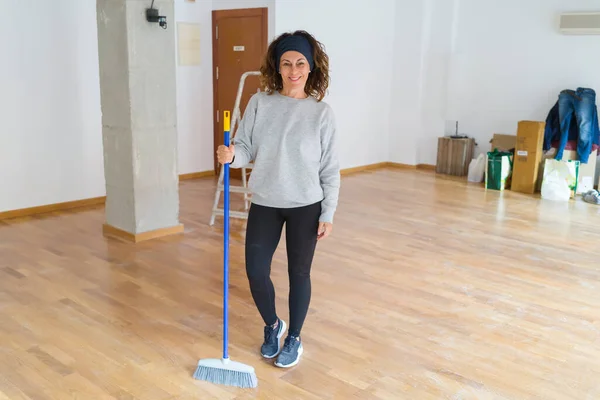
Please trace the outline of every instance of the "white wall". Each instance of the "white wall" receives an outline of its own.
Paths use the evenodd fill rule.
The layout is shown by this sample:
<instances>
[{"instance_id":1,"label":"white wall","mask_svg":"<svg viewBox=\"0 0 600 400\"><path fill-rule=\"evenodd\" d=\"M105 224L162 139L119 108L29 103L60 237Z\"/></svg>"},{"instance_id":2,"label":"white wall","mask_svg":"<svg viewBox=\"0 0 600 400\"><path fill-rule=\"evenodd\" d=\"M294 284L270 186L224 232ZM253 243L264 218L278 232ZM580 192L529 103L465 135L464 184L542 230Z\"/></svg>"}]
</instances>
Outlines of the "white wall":
<instances>
[{"instance_id":1,"label":"white wall","mask_svg":"<svg viewBox=\"0 0 600 400\"><path fill-rule=\"evenodd\" d=\"M423 128L421 119L423 78L425 68L424 47L428 37L428 28L425 17L429 1L416 2L411 0L397 0L395 7L395 25L393 47L393 62L390 80L391 86L389 130L389 146L388 159L392 162L413 165L417 163L417 157L418 141Z\"/></svg>"},{"instance_id":2,"label":"white wall","mask_svg":"<svg viewBox=\"0 0 600 400\"><path fill-rule=\"evenodd\" d=\"M176 0L176 20L199 23L202 29L201 66L177 68L180 173L210 170L213 164L211 10L243 7L269 7L269 38L284 31L307 29L325 44L331 59L331 88L327 99L336 112L340 134L341 167L345 168L384 161L435 164L436 138L444 133L444 120L460 120L460 132L475 136L481 151L486 151L493 132L514 133L519 119L544 120L561 89L587 86L600 90L598 36L564 36L557 32L558 14L563 11L600 9L597 0L509 0L502 2L490 0L386 0L337 2L310 0L220 0L188 2ZM4 127L0 130L0 211L101 196L105 194L104 187L95 1L66 1L11 0L3 3L3 14L12 16L0 24L0 36L12 38L2 42L0 117ZM171 32L176 35L176 21L170 21ZM334 29L332 18L341 26Z\"/></svg>"},{"instance_id":3,"label":"white wall","mask_svg":"<svg viewBox=\"0 0 600 400\"><path fill-rule=\"evenodd\" d=\"M423 58L423 71L421 79L421 108L420 112L421 124L421 130L417 139L418 146L417 153L418 164L436 164L437 138L444 134L445 122L448 117L447 105L447 96L451 61L455 43L455 28L456 16L460 0L426 0L424 8L424 24L426 33L422 42Z\"/></svg>"},{"instance_id":4,"label":"white wall","mask_svg":"<svg viewBox=\"0 0 600 400\"><path fill-rule=\"evenodd\" d=\"M456 44L450 67L447 103L447 119L459 119L461 129L464 133L475 136L479 145L479 151L487 151L492 133L504 133L515 134L518 120L529 119L544 121L549 110L556 101L560 90L585 86L600 90L600 36L564 36L557 31L559 12L600 10L600 3L596 0L507 0L500 2L492 0L461 0L458 11ZM423 153L419 162L435 163L435 147L430 147L428 151Z\"/></svg>"},{"instance_id":5,"label":"white wall","mask_svg":"<svg viewBox=\"0 0 600 400\"><path fill-rule=\"evenodd\" d=\"M445 122L447 111L447 94L451 60L455 36L455 24L457 8L460 0L423 0L418 2L411 0L397 0L396 6L393 81L393 90L391 104L390 135L390 161L411 165L420 164L435 164L435 160L429 157L433 149L434 157L437 146L437 137L444 134Z\"/></svg>"},{"instance_id":6,"label":"white wall","mask_svg":"<svg viewBox=\"0 0 600 400\"><path fill-rule=\"evenodd\" d=\"M304 28L312 31L325 43L332 58L332 77L331 94L327 99L337 111L342 138L342 167L389 161L410 164L436 164L437 137L446 134L447 122L459 120L459 132L476 137L479 151L487 151L492 133L514 133L519 119L544 120L561 89L588 86L600 91L598 36L564 36L557 31L558 15L564 11L600 9L598 0L510 0L503 2L491 0L407 0L362 2L357 0L345 2L342 13L334 3L313 1L303 2L284 0L277 3L277 32ZM382 142L370 142L371 138L380 134L384 125L389 132ZM330 22L331 16L341 16L335 20L343 25L337 30ZM389 110L387 125L373 116L385 114ZM390 98L386 100L383 86L389 86ZM350 139L357 139L360 146L351 146ZM387 143L383 151L374 143ZM320 12L316 15L312 12L318 5Z\"/></svg>"},{"instance_id":7,"label":"white wall","mask_svg":"<svg viewBox=\"0 0 600 400\"><path fill-rule=\"evenodd\" d=\"M277 2L276 15L276 33L301 29L307 30L323 43L330 58L331 80L329 94L325 99L333 108L337 118L340 141L340 160L342 168L346 168L380 162L389 160L388 137L390 110L391 82L394 36L394 0L359 1L355 0L345 2L314 0L286 0Z\"/></svg>"},{"instance_id":8,"label":"white wall","mask_svg":"<svg viewBox=\"0 0 600 400\"><path fill-rule=\"evenodd\" d=\"M213 133L212 52L211 16L212 6L211 1L197 1L193 3L182 0L175 0L175 14L177 22L189 22L199 24L201 30L200 45L201 57L199 66L181 66L177 63L177 113L179 145L178 149L179 163L179 173L183 174L213 169ZM174 34L176 34L177 25L173 22L172 27Z\"/></svg>"},{"instance_id":9,"label":"white wall","mask_svg":"<svg viewBox=\"0 0 600 400\"><path fill-rule=\"evenodd\" d=\"M6 16L0 26L2 57L0 68L2 87L0 91L0 120L2 124L0 131L0 211L15 209L101 196L105 195L102 145L95 1L60 1L13 0L2 2L1 13Z\"/></svg>"},{"instance_id":10,"label":"white wall","mask_svg":"<svg viewBox=\"0 0 600 400\"><path fill-rule=\"evenodd\" d=\"M65 0L56 2L33 0L10 0L2 3L2 12L10 16L0 26L0 37L12 39L2 41L2 61L0 65L3 86L0 92L0 120L3 124L0 134L0 211L10 210L102 196L105 192L97 45L96 6L95 1ZM211 13L213 9L269 7L270 37L274 34L275 0L222 0L187 2L183 0L175 0L176 20L199 23L202 29L201 66L177 67L177 90L179 137L179 173L186 173L211 170L213 166ZM170 32L176 36L176 21L168 21Z\"/></svg>"}]
</instances>

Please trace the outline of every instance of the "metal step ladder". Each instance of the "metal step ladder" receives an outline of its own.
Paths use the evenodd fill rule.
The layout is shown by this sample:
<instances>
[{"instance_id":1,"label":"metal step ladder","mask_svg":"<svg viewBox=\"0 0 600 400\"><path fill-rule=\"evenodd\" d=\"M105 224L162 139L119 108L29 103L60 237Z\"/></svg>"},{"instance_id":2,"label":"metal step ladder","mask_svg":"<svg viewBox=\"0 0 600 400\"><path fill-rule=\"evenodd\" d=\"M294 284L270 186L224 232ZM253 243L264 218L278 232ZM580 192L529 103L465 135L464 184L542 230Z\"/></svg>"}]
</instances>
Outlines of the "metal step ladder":
<instances>
[{"instance_id":1,"label":"metal step ladder","mask_svg":"<svg viewBox=\"0 0 600 400\"><path fill-rule=\"evenodd\" d=\"M230 211L229 214L231 218L247 219L251 195L247 185L248 176L249 174L248 170L253 168L253 163L249 163L241 168L242 180L242 186L238 186L230 185L230 193L241 193L244 197L244 211ZM232 116L230 134L230 144L235 136L236 128L238 127L242 117L240 110L240 105L245 81L248 76L260 76L260 71L251 71L243 74L240 79ZM219 176L209 226L214 225L216 216L224 216L224 210L219 207L220 198L224 188L223 181L223 166L219 164Z\"/></svg>"}]
</instances>

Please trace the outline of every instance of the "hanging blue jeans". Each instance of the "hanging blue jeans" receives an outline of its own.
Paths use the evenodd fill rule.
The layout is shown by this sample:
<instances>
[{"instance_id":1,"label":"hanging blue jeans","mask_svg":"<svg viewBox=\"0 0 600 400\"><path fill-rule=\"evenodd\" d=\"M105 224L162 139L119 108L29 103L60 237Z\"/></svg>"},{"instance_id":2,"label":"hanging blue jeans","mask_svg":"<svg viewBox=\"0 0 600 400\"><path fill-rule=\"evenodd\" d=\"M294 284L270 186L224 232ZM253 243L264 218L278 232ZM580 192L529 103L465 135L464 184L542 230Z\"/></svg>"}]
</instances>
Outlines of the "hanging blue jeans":
<instances>
[{"instance_id":1,"label":"hanging blue jeans","mask_svg":"<svg viewBox=\"0 0 600 400\"><path fill-rule=\"evenodd\" d=\"M559 103L558 99L547 115L545 130L543 148L544 151L548 151L552 146L554 141L559 141L561 137L561 126L559 116ZM569 128L567 141L573 141L577 142L579 133L579 131L576 118L571 118L571 122Z\"/></svg>"},{"instance_id":2,"label":"hanging blue jeans","mask_svg":"<svg viewBox=\"0 0 600 400\"><path fill-rule=\"evenodd\" d=\"M577 150L579 160L583 163L587 163L592 149L592 144L600 144L599 141L600 130L598 124L598 116L596 104L596 94L594 90L586 88L579 88L575 91L571 90L564 90L559 94L558 107L560 126L560 139L556 157L557 160L561 160L566 145L569 138L569 130L573 116L575 116L578 129Z\"/></svg>"}]
</instances>

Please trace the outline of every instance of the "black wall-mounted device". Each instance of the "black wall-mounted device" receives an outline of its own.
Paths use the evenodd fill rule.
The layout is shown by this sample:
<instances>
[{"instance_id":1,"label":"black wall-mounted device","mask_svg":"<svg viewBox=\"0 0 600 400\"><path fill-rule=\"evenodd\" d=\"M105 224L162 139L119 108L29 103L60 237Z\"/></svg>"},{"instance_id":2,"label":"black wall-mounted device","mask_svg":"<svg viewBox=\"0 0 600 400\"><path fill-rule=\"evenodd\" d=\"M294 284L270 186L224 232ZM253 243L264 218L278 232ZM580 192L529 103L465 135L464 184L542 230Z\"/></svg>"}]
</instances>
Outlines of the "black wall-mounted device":
<instances>
[{"instance_id":1,"label":"black wall-mounted device","mask_svg":"<svg viewBox=\"0 0 600 400\"><path fill-rule=\"evenodd\" d=\"M158 23L163 29L167 29L167 21L166 16L161 16L159 15L159 11L153 7L154 3L154 0L153 0L150 8L146 9L146 18L148 22Z\"/></svg>"}]
</instances>

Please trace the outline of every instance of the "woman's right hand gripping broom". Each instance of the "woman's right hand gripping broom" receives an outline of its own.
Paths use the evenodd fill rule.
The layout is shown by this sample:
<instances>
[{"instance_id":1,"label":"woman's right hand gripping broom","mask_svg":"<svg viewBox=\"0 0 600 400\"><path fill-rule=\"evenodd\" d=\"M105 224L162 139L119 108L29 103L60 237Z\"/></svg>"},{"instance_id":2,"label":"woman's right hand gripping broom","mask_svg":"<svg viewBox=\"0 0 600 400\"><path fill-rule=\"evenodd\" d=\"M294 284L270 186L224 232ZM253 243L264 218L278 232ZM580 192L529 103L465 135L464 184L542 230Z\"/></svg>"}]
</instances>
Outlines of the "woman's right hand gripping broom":
<instances>
[{"instance_id":1,"label":"woman's right hand gripping broom","mask_svg":"<svg viewBox=\"0 0 600 400\"><path fill-rule=\"evenodd\" d=\"M218 162L222 164L227 164L232 162L234 158L235 154L235 147L232 143L229 147L222 145L218 146L217 153Z\"/></svg>"}]
</instances>

